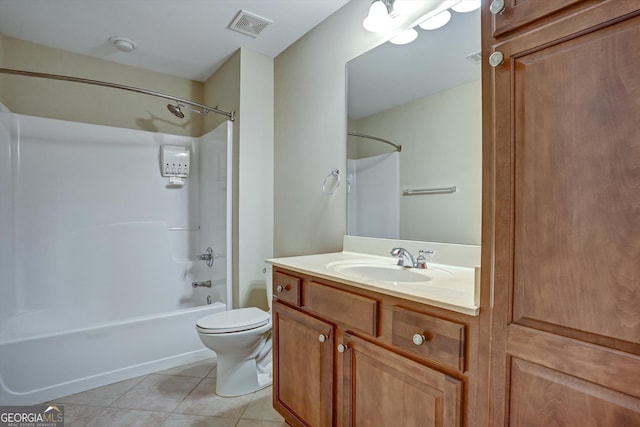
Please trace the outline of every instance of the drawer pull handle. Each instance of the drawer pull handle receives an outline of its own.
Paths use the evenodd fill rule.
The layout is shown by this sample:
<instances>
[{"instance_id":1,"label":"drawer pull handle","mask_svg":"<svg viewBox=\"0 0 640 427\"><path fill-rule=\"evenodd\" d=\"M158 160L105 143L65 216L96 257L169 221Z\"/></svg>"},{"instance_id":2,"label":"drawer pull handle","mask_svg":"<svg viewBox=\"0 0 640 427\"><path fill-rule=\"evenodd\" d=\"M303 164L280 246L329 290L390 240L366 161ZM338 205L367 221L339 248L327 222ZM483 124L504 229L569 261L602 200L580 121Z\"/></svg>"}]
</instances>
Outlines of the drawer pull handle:
<instances>
[{"instance_id":1,"label":"drawer pull handle","mask_svg":"<svg viewBox=\"0 0 640 427\"><path fill-rule=\"evenodd\" d=\"M495 15L502 13L505 9L505 1L503 0L493 0L490 5L490 12Z\"/></svg>"},{"instance_id":2,"label":"drawer pull handle","mask_svg":"<svg viewBox=\"0 0 640 427\"><path fill-rule=\"evenodd\" d=\"M325 336L327 335L321 334L318 336L318 340L320 343L324 343L327 339L329 337Z\"/></svg>"},{"instance_id":3,"label":"drawer pull handle","mask_svg":"<svg viewBox=\"0 0 640 427\"><path fill-rule=\"evenodd\" d=\"M489 57L489 64L494 68L499 66L504 63L504 56L502 52L498 51L492 53Z\"/></svg>"},{"instance_id":4,"label":"drawer pull handle","mask_svg":"<svg viewBox=\"0 0 640 427\"><path fill-rule=\"evenodd\" d=\"M339 344L337 347L338 352L340 353L344 353L346 349L346 346L343 344Z\"/></svg>"},{"instance_id":5,"label":"drawer pull handle","mask_svg":"<svg viewBox=\"0 0 640 427\"><path fill-rule=\"evenodd\" d=\"M417 346L420 346L424 344L425 340L425 336L421 334L414 334L412 338L413 343Z\"/></svg>"},{"instance_id":6,"label":"drawer pull handle","mask_svg":"<svg viewBox=\"0 0 640 427\"><path fill-rule=\"evenodd\" d=\"M290 289L289 285L284 286L280 285L279 284L276 288L276 292L280 293L284 291L286 291Z\"/></svg>"}]
</instances>

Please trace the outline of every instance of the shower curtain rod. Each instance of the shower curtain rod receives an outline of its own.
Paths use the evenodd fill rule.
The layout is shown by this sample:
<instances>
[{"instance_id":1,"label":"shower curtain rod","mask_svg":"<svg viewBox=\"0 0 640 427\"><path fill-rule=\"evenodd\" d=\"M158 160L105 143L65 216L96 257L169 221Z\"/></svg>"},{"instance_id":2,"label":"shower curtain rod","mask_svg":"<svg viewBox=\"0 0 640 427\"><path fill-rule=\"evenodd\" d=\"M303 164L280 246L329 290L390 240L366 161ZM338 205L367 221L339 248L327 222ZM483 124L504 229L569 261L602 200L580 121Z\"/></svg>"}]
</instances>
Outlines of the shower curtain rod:
<instances>
[{"instance_id":1,"label":"shower curtain rod","mask_svg":"<svg viewBox=\"0 0 640 427\"><path fill-rule=\"evenodd\" d=\"M209 111L226 116L233 122L235 119L235 113L221 110L217 108L201 104L181 98L154 91L149 90L136 87L101 81L75 77L60 75L19 70L4 68L0 68L0 73L24 76L50 79L74 82L100 86L130 91L158 97L171 100L180 103L189 105L201 109L203 114L209 113Z\"/></svg>"},{"instance_id":2,"label":"shower curtain rod","mask_svg":"<svg viewBox=\"0 0 640 427\"><path fill-rule=\"evenodd\" d=\"M369 135L358 133L351 132L347 132L347 135L352 136L365 138L382 142L392 146L397 150L395 151L401 152L402 148L402 146L381 138Z\"/></svg>"}]
</instances>

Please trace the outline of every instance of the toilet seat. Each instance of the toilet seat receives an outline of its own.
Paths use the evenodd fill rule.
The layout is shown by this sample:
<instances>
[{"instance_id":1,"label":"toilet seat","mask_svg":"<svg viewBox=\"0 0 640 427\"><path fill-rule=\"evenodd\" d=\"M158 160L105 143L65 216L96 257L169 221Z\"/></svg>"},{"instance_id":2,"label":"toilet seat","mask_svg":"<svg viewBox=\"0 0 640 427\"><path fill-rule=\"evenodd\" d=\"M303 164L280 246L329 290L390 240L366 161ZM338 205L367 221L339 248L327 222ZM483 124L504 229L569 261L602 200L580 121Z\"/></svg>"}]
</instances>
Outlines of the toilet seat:
<instances>
[{"instance_id":1,"label":"toilet seat","mask_svg":"<svg viewBox=\"0 0 640 427\"><path fill-rule=\"evenodd\" d=\"M206 316L198 320L196 326L198 331L205 334L218 334L243 331L257 328L267 324L270 320L270 314L255 307L243 308L230 310Z\"/></svg>"}]
</instances>

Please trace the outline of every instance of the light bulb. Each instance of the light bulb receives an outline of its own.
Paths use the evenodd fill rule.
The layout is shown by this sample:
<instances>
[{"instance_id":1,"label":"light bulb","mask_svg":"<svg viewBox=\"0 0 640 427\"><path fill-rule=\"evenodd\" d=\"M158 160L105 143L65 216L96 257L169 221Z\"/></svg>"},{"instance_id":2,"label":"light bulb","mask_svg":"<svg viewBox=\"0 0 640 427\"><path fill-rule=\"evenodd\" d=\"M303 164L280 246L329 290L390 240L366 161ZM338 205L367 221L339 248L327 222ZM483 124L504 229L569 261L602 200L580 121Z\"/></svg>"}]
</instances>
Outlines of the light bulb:
<instances>
[{"instance_id":1,"label":"light bulb","mask_svg":"<svg viewBox=\"0 0 640 427\"><path fill-rule=\"evenodd\" d=\"M410 28L397 35L389 40L392 43L398 45L408 44L416 39L419 33L414 29Z\"/></svg>"},{"instance_id":2,"label":"light bulb","mask_svg":"<svg viewBox=\"0 0 640 427\"><path fill-rule=\"evenodd\" d=\"M414 0L396 0L393 4L393 11L398 14L408 14L413 12L420 8L423 4L422 2Z\"/></svg>"},{"instance_id":3,"label":"light bulb","mask_svg":"<svg viewBox=\"0 0 640 427\"><path fill-rule=\"evenodd\" d=\"M427 19L419 24L420 28L427 30L434 30L442 27L448 23L451 18L451 13L447 10L439 13Z\"/></svg>"},{"instance_id":4,"label":"light bulb","mask_svg":"<svg viewBox=\"0 0 640 427\"><path fill-rule=\"evenodd\" d=\"M450 8L456 12L463 13L472 11L478 9L481 5L481 1L479 0L462 0Z\"/></svg>"},{"instance_id":5,"label":"light bulb","mask_svg":"<svg viewBox=\"0 0 640 427\"><path fill-rule=\"evenodd\" d=\"M374 32L381 32L386 30L390 28L392 24L392 19L389 15L386 7L384 3L379 0L375 0L370 7L368 15L363 22L363 26L367 31Z\"/></svg>"}]
</instances>

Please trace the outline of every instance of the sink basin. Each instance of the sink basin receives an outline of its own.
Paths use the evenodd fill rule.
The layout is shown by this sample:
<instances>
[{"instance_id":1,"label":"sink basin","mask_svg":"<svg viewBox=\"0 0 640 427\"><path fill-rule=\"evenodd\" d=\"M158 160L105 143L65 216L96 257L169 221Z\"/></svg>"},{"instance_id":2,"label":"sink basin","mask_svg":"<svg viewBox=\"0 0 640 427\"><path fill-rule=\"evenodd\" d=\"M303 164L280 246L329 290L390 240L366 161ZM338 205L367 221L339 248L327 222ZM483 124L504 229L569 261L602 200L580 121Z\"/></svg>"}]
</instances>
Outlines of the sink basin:
<instances>
[{"instance_id":1,"label":"sink basin","mask_svg":"<svg viewBox=\"0 0 640 427\"><path fill-rule=\"evenodd\" d=\"M454 278L452 273L442 269L430 268L426 269L404 268L393 263L375 262L366 260L362 261L351 261L338 261L327 264L327 268L333 271L359 280L391 282L398 283L423 283L428 282L433 279Z\"/></svg>"}]
</instances>

